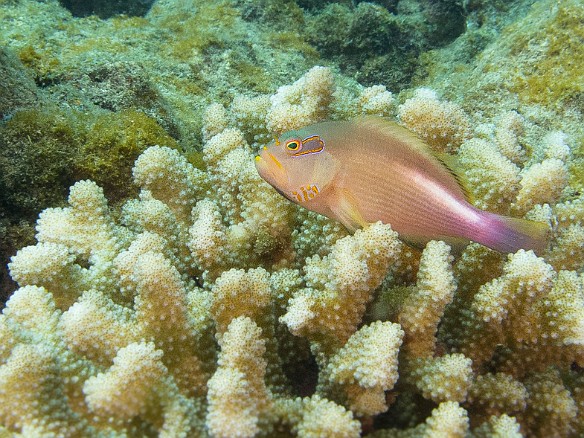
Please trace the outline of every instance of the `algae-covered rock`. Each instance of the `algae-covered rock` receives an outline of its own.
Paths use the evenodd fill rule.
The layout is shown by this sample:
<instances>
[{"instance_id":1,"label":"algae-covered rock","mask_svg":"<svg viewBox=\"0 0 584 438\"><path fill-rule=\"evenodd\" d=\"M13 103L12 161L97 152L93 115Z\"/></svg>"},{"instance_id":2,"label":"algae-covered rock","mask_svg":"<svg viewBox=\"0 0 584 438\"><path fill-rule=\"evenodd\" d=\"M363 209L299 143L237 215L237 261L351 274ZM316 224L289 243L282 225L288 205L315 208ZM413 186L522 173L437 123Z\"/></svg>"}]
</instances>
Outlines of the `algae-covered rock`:
<instances>
[{"instance_id":1,"label":"algae-covered rock","mask_svg":"<svg viewBox=\"0 0 584 438\"><path fill-rule=\"evenodd\" d=\"M20 111L0 126L0 261L4 267L9 257L21 246L32 242L34 231L32 223L39 211L46 207L62 205L67 196L69 186L78 180L90 178L99 182L116 203L132 195L131 169L136 158L149 146L161 144L176 148L177 144L153 118L135 110L123 110L117 113L106 111L87 113L50 106L44 109L28 109ZM0 271L0 285L5 291L13 289L4 270Z\"/></svg>"},{"instance_id":2,"label":"algae-covered rock","mask_svg":"<svg viewBox=\"0 0 584 438\"><path fill-rule=\"evenodd\" d=\"M314 10L308 20L308 37L324 57L329 58L338 63L345 73L352 75L361 82L368 85L378 83L386 84L391 89L398 90L409 85L419 62L418 57L423 51L444 45L458 37L466 29L462 7L456 2L446 1L406 0L397 4L382 2L360 2L355 6L341 2L329 4L320 11Z\"/></svg>"},{"instance_id":3,"label":"algae-covered rock","mask_svg":"<svg viewBox=\"0 0 584 438\"><path fill-rule=\"evenodd\" d=\"M42 110L26 110L18 112L0 128L0 203L11 216L32 217L48 205L58 205L65 200L68 186L79 179L90 178L99 181L116 200L127 196L133 162L144 149L155 144L162 144L177 148L176 143L153 119L142 113L134 110L123 110L118 113L100 112L88 114L73 110L51 108Z\"/></svg>"},{"instance_id":4,"label":"algae-covered rock","mask_svg":"<svg viewBox=\"0 0 584 438\"><path fill-rule=\"evenodd\" d=\"M15 109L33 105L38 101L36 85L32 77L26 70L18 58L10 51L4 48L0 48L0 119L9 118Z\"/></svg>"},{"instance_id":5,"label":"algae-covered rock","mask_svg":"<svg viewBox=\"0 0 584 438\"><path fill-rule=\"evenodd\" d=\"M101 18L107 18L119 14L124 14L132 16L141 16L148 12L149 9L155 0L66 0L59 0L62 5L71 11L74 16L80 17L92 15L97 15Z\"/></svg>"}]
</instances>

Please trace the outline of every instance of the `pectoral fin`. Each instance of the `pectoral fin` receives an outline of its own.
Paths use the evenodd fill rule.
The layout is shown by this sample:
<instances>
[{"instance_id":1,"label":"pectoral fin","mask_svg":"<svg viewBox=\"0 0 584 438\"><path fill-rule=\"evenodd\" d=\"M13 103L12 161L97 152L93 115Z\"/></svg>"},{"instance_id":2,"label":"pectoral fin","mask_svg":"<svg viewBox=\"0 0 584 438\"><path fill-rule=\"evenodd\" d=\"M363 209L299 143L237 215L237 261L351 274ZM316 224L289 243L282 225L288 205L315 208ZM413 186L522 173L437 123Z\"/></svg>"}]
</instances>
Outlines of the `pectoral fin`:
<instances>
[{"instance_id":1,"label":"pectoral fin","mask_svg":"<svg viewBox=\"0 0 584 438\"><path fill-rule=\"evenodd\" d=\"M365 227L368 224L362 216L359 210L352 194L346 190L339 190L333 197L333 201L329 207L335 216L335 218L345 226L350 232L354 232L358 229Z\"/></svg>"}]
</instances>

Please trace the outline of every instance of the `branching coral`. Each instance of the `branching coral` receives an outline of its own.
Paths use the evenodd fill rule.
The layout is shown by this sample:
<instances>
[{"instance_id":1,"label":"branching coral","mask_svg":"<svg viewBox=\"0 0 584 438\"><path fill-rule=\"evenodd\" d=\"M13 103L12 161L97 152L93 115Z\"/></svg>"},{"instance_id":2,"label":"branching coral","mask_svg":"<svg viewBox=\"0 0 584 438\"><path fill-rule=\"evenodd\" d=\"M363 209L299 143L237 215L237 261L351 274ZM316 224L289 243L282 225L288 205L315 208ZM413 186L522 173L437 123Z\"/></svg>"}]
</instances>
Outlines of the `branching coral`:
<instances>
[{"instance_id":1,"label":"branching coral","mask_svg":"<svg viewBox=\"0 0 584 438\"><path fill-rule=\"evenodd\" d=\"M351 410L360 415L373 415L387 411L385 391L392 389L398 378L398 352L402 342L403 332L398 324L376 321L370 325L363 327L350 337L344 346L333 355L328 362L327 367L323 372L328 381L325 385L342 385L346 395Z\"/></svg>"},{"instance_id":2,"label":"branching coral","mask_svg":"<svg viewBox=\"0 0 584 438\"><path fill-rule=\"evenodd\" d=\"M326 117L328 106L331 101L334 88L334 80L330 70L323 67L313 67L309 72L292 85L281 87L271 99L271 107L268 113L266 124L269 131L279 133L298 128L321 120Z\"/></svg>"},{"instance_id":3,"label":"branching coral","mask_svg":"<svg viewBox=\"0 0 584 438\"><path fill-rule=\"evenodd\" d=\"M420 262L416 290L405 299L398 316L398 320L406 334L404 350L410 358L424 357L431 357L435 353L437 328L446 306L452 301L455 287L454 278L450 266L450 253L448 245L442 242L431 241L424 250Z\"/></svg>"},{"instance_id":4,"label":"branching coral","mask_svg":"<svg viewBox=\"0 0 584 438\"><path fill-rule=\"evenodd\" d=\"M207 419L208 426L211 434L217 437L254 437L260 430L260 423L264 415L269 411L272 397L265 384L264 377L267 365L263 356L265 352L265 342L261 337L261 330L251 319L244 317L239 317L232 320L221 340L221 352L218 358L218 368L208 383L209 388L208 397L209 405Z\"/></svg>"},{"instance_id":5,"label":"branching coral","mask_svg":"<svg viewBox=\"0 0 584 438\"><path fill-rule=\"evenodd\" d=\"M521 215L546 223L550 229L550 247L539 255L524 250L505 256L475 244L452 249L443 242L431 241L422 250L405 245L389 224L373 223L349 236L339 225L287 202L258 177L253 165L253 147L272 130L278 131L328 117L367 114L393 114L394 98L383 86L335 94L331 70L316 67L293 85L279 90L275 96L240 96L232 106L212 105L206 113L201 171L175 150L160 146L150 147L138 158L132 171L139 194L118 209L109 206L102 189L93 181L81 181L72 186L67 206L44 210L37 221L37 244L21 249L8 266L19 286L0 316L0 423L8 433L26 436L323 436L356 437L365 432L377 437L548 436L576 436L583 431L584 301L583 268L584 202L568 179L573 158L567 137L555 131L526 148L525 137L533 138L532 128L519 113L504 113L488 128L471 129L470 117L455 105L421 93L401 108L401 120L441 150L455 151L475 204L502 213ZM406 117L409 104L424 110Z\"/></svg>"},{"instance_id":6,"label":"branching coral","mask_svg":"<svg viewBox=\"0 0 584 438\"><path fill-rule=\"evenodd\" d=\"M412 98L405 101L398 109L398 115L400 122L417 134L436 150L443 152L454 152L469 135L470 131L470 122L468 117L462 109L456 104L439 100L435 92L429 89L418 89Z\"/></svg>"},{"instance_id":7,"label":"branching coral","mask_svg":"<svg viewBox=\"0 0 584 438\"><path fill-rule=\"evenodd\" d=\"M366 304L372 299L371 292L379 286L391 263L398 259L400 246L396 233L387 225L376 223L364 230L357 231L354 236L341 239L333 246L331 253L323 258L315 256L307 260L305 268L308 288L298 291L289 302L288 311L280 320L288 327L293 334L305 336L313 340L324 340L326 345L344 344L356 328L364 313Z\"/></svg>"}]
</instances>

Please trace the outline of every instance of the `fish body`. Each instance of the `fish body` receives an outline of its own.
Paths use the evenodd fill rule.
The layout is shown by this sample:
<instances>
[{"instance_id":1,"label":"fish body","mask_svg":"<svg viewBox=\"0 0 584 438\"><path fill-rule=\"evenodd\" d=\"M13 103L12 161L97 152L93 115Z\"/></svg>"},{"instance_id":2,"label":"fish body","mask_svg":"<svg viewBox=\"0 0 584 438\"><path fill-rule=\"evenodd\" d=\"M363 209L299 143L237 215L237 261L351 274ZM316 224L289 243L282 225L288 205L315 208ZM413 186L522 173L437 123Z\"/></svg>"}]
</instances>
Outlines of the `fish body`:
<instances>
[{"instance_id":1,"label":"fish body","mask_svg":"<svg viewBox=\"0 0 584 438\"><path fill-rule=\"evenodd\" d=\"M469 203L465 192L454 174L429 148L425 143L405 128L379 118L364 118L346 122L324 122L284 134L272 144L264 148L256 159L256 165L259 175L290 200L306 208L341 222L351 231L377 221L390 224L406 241L421 245L433 239L444 240L452 244L472 240L502 252L514 252L520 248L541 251L546 245L547 226L541 223L501 216L478 209Z\"/></svg>"}]
</instances>

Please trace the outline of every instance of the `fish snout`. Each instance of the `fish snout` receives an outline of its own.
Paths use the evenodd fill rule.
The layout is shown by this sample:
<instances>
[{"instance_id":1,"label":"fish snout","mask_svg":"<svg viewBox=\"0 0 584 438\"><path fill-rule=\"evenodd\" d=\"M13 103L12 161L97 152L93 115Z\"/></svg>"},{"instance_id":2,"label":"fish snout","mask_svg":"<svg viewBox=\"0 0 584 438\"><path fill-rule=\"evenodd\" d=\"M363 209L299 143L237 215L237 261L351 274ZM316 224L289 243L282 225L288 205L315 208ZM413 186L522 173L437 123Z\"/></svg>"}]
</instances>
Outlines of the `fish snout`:
<instances>
[{"instance_id":1,"label":"fish snout","mask_svg":"<svg viewBox=\"0 0 584 438\"><path fill-rule=\"evenodd\" d=\"M288 175L286 170L282 164L267 148L263 148L255 158L255 165L259 175L271 185L281 190L285 189L288 183Z\"/></svg>"}]
</instances>

